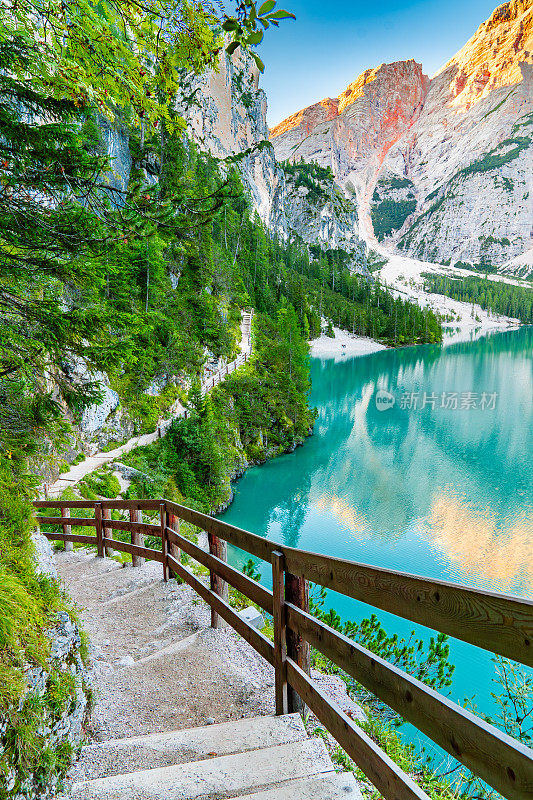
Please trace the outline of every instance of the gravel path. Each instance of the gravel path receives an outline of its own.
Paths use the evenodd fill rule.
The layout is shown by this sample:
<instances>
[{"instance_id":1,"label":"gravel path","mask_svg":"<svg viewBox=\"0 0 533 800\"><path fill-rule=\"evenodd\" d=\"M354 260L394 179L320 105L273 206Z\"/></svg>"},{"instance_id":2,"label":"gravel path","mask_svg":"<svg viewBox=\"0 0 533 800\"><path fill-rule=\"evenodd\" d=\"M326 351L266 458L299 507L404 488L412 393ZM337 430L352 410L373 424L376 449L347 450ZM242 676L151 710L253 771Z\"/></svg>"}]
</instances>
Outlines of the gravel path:
<instances>
[{"instance_id":1,"label":"gravel path","mask_svg":"<svg viewBox=\"0 0 533 800\"><path fill-rule=\"evenodd\" d=\"M231 629L211 630L209 609L189 587L172 580L165 584L161 578L161 566L149 561L142 568L121 567L116 561L96 559L91 552L77 550L71 553L60 552L56 557L58 572L78 608L83 625L89 637L94 677L95 706L90 736L94 741L192 727L244 717L272 714L274 710L274 670Z\"/></svg>"}]
</instances>

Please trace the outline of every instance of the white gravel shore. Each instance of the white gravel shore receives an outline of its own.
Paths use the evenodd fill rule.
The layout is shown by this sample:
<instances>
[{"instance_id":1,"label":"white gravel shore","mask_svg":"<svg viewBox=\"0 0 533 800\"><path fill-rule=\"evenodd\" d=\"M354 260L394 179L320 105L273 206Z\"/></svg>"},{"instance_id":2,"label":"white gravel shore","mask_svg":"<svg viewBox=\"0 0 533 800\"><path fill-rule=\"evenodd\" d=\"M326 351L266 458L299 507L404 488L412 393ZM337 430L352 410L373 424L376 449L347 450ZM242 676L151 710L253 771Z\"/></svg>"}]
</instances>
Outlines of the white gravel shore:
<instances>
[{"instance_id":1,"label":"white gravel shore","mask_svg":"<svg viewBox=\"0 0 533 800\"><path fill-rule=\"evenodd\" d=\"M323 334L319 337L310 343L310 352L311 356L323 359L328 359L332 358L338 361L347 358L357 356L362 356L382 350L387 349L386 346L368 337L365 337L353 335L344 330L334 327L335 338L331 338Z\"/></svg>"}]
</instances>

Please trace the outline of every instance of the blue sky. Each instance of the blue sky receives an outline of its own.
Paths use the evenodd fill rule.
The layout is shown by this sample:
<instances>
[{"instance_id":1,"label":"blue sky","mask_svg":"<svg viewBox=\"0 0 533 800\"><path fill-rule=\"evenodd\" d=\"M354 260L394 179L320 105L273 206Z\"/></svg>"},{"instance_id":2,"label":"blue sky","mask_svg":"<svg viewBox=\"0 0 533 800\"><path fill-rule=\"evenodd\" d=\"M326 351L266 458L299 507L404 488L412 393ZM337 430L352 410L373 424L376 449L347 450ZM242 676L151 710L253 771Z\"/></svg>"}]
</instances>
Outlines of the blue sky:
<instances>
[{"instance_id":1,"label":"blue sky","mask_svg":"<svg viewBox=\"0 0 533 800\"><path fill-rule=\"evenodd\" d=\"M267 68L260 82L268 95L268 122L272 127L290 114L327 96L336 96L364 70L383 63L413 58L422 64L425 73L431 75L463 46L498 4L498 0L350 0L278 0L278 6L296 13L296 21L283 21L279 28L267 30L260 52Z\"/></svg>"}]
</instances>

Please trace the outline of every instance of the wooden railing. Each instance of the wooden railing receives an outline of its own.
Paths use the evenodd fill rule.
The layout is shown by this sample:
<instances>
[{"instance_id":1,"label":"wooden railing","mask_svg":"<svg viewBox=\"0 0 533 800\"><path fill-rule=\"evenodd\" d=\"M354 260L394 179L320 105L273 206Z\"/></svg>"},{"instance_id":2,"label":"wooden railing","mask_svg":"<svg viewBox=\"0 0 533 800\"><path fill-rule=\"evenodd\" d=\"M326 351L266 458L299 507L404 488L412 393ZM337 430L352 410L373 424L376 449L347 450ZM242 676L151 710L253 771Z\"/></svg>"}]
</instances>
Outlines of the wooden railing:
<instances>
[{"instance_id":1,"label":"wooden railing","mask_svg":"<svg viewBox=\"0 0 533 800\"><path fill-rule=\"evenodd\" d=\"M407 775L308 677L308 646L313 646L505 797L515 800L533 799L533 751L516 740L310 615L307 606L307 581L312 582L524 664L533 667L533 601L365 565L280 545L171 501L140 500L91 502L83 501L37 501L35 507L61 509L61 517L37 516L40 526L61 526L63 533L43 531L47 538L95 545L100 557L110 548L132 554L134 565L146 557L162 563L164 580L175 574L185 581L211 606L214 627L224 619L275 668L276 714L297 709L300 697L387 800L428 799L426 793ZM226 581L274 617L274 643L237 614L227 600ZM273 588L272 592L228 564L224 558L226 542L272 564ZM182 520L208 532L210 553L205 551L179 533ZM210 587L182 564L181 551L210 570ZM67 509L93 508L94 519L67 516ZM161 539L161 550L143 546L145 534ZM95 535L73 535L72 526L95 527ZM131 543L112 539L113 530L131 532ZM130 521L109 519L113 508L128 512ZM158 513L157 524L142 522L142 512Z\"/></svg>"}]
</instances>

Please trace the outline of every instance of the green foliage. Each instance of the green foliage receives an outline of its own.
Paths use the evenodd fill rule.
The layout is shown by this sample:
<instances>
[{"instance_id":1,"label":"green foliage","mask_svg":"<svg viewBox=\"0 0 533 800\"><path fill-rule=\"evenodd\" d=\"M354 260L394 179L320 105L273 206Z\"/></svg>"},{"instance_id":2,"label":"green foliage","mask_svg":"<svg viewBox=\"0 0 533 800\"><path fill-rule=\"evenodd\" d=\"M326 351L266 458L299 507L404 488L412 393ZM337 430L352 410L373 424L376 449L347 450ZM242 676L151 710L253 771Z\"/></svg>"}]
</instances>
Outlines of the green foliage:
<instances>
[{"instance_id":1,"label":"green foliage","mask_svg":"<svg viewBox=\"0 0 533 800\"><path fill-rule=\"evenodd\" d=\"M17 78L26 80L49 97L69 100L86 109L96 107L113 119L118 108L129 114L137 124L146 119L153 126L162 118L173 119L169 101L178 88L179 67L198 71L213 63L215 52L220 46L220 38L214 30L218 20L213 8L209 3L194 5L173 0L140 4L117 0L110 4L95 4L85 0L73 0L67 9L57 0L25 0L11 3L2 23L2 35L16 34L30 42L40 42L34 58L24 69L17 66Z\"/></svg>"},{"instance_id":2,"label":"green foliage","mask_svg":"<svg viewBox=\"0 0 533 800\"><path fill-rule=\"evenodd\" d=\"M281 304L275 317L257 314L254 318L254 351L253 362L232 373L203 400L193 385L190 395L187 418L175 420L166 436L152 445L134 450L124 457L124 461L149 476L151 481L135 477L132 491L138 496L169 496L209 511L227 503L230 497L230 477L238 471L244 460L261 461L292 448L304 439L315 419L307 406L308 380L307 343L301 333L293 307Z\"/></svg>"},{"instance_id":3,"label":"green foliage","mask_svg":"<svg viewBox=\"0 0 533 800\"><path fill-rule=\"evenodd\" d=\"M97 194L101 186L94 182L94 174L102 171L106 161L86 150L80 128L81 119L74 105L65 100L54 100L36 91L27 83L15 79L10 71L18 65L23 70L34 56L33 50L18 39L0 41L0 125L2 132L0 143L0 167L4 189L0 197L0 370L5 382L11 382L13 391L32 392L45 420L58 413L54 400L42 385L43 376L54 381L64 399L74 407L83 402L83 395L62 375L60 365L66 351L90 359L90 349L84 346L88 340L97 341L102 325L94 301L94 292L103 274L94 258L94 250L102 233L102 227L96 215L85 204L77 203L75 198ZM97 395L94 385L87 384L84 395L89 401ZM102 343L102 361L109 349ZM47 118L47 124L39 124L42 118ZM26 110L21 119L21 107ZM83 283L83 298L79 287Z\"/></svg>"},{"instance_id":4,"label":"green foliage","mask_svg":"<svg viewBox=\"0 0 533 800\"><path fill-rule=\"evenodd\" d=\"M487 264L474 264L470 262L460 261L461 260L454 262L454 266L461 269L465 269L477 271L481 271L489 274L497 272L497 267Z\"/></svg>"},{"instance_id":5,"label":"green foliage","mask_svg":"<svg viewBox=\"0 0 533 800\"><path fill-rule=\"evenodd\" d=\"M440 776L431 765L429 758L424 755L424 751L418 753L414 745L403 741L397 730L376 716L370 715L368 721L360 725L364 731L389 757L425 791L432 800L458 800L462 793L456 781L445 776ZM342 750L343 756L339 754L344 762L344 768L351 769L362 783L364 796L370 800L380 800L381 796L367 781L365 776L348 758Z\"/></svg>"},{"instance_id":6,"label":"green foliage","mask_svg":"<svg viewBox=\"0 0 533 800\"><path fill-rule=\"evenodd\" d=\"M458 762L448 760L439 765L435 759L425 755L425 750L403 740L397 728L405 721L391 709L318 651L312 650L313 665L323 672L339 675L345 681L348 693L362 704L368 720L360 725L366 733L408 774L435 800L445 799L478 800L500 800L501 796ZM310 585L310 612L332 628L441 693L451 686L454 667L449 660L448 637L440 633L427 644L412 632L408 640L387 634L376 615L357 623L342 620L334 609L323 611L327 593L322 587ZM529 746L533 740L533 676L522 665L497 655L493 660L496 668L493 682L497 688L491 694L496 706L496 712L491 716L481 713L469 700L464 705L488 723L498 727L510 736ZM379 796L361 772L339 746L333 754L333 758L342 768L354 771L363 784L364 795L372 800L376 800ZM316 733L324 733L319 728Z\"/></svg>"},{"instance_id":7,"label":"green foliage","mask_svg":"<svg viewBox=\"0 0 533 800\"><path fill-rule=\"evenodd\" d=\"M472 276L461 277L439 276L429 273L422 273L425 291L442 294L457 300L469 303L474 303L493 313L503 314L518 319L527 324L533 324L533 291L529 288L494 280Z\"/></svg>"},{"instance_id":8,"label":"green foliage","mask_svg":"<svg viewBox=\"0 0 533 800\"><path fill-rule=\"evenodd\" d=\"M501 656L497 656L493 659L496 669L496 676L492 679L499 687L499 692L490 693L498 706L498 711L491 722L499 727L512 737L529 746L533 741L533 676L529 673L519 664Z\"/></svg>"},{"instance_id":9,"label":"green foliage","mask_svg":"<svg viewBox=\"0 0 533 800\"><path fill-rule=\"evenodd\" d=\"M531 136L513 136L502 142L495 148L481 158L471 164L457 173L452 180L467 176L471 174L481 173L498 169L516 159L522 151L529 148L532 142ZM509 148L504 152L498 152L505 148Z\"/></svg>"},{"instance_id":10,"label":"green foliage","mask_svg":"<svg viewBox=\"0 0 533 800\"><path fill-rule=\"evenodd\" d=\"M120 484L116 476L112 474L108 466L104 466L86 476L76 485L82 497L88 500L95 500L99 497L116 498L119 494L121 489Z\"/></svg>"},{"instance_id":11,"label":"green foliage","mask_svg":"<svg viewBox=\"0 0 533 800\"><path fill-rule=\"evenodd\" d=\"M359 623L351 621L342 622L340 617L335 610L330 608L327 613L323 609L326 598L326 591L321 587L313 586L310 595L310 611L323 622L377 655L403 670L432 688L440 691L450 688L455 667L449 661L449 652L448 637L440 633L430 639L428 644L417 638L412 630L408 639L400 638L395 634L389 636L375 614ZM382 719L400 726L405 721L356 681L342 672L350 692ZM317 651L314 655L316 663L320 663L328 671L343 672Z\"/></svg>"},{"instance_id":12,"label":"green foliage","mask_svg":"<svg viewBox=\"0 0 533 800\"><path fill-rule=\"evenodd\" d=\"M0 756L0 794L4 775L14 768L16 772L14 794L28 780L39 789L49 786L59 777L65 774L71 762L72 753L68 743L59 743L54 747L44 747L43 731L69 710L76 697L76 688L70 671L63 672L50 659L49 639L44 632L54 625L57 611L65 609L66 604L57 583L46 576L36 573L31 535L32 501L33 485L31 477L26 473L24 453L15 447L8 456L0 453L0 713L6 725L2 732L2 746ZM41 666L49 673L44 693L28 692L24 671L34 666Z\"/></svg>"},{"instance_id":13,"label":"green foliage","mask_svg":"<svg viewBox=\"0 0 533 800\"><path fill-rule=\"evenodd\" d=\"M248 577L257 582L259 581L261 576L259 572L258 572L256 568L256 564L253 559L249 559L242 568L242 572Z\"/></svg>"},{"instance_id":14,"label":"green foliage","mask_svg":"<svg viewBox=\"0 0 533 800\"><path fill-rule=\"evenodd\" d=\"M254 0L238 0L234 16L228 16L221 7L208 1L191 4L183 0L151 0L141 4L118 0L108 4L95 4L87 0L72 0L67 10L60 0L24 0L10 3L0 25L0 39L16 37L30 44L40 42L31 61L24 65L13 63L14 74L51 98L70 101L86 111L96 108L112 120L119 114L128 118L132 126L157 128L162 119L170 130L183 129L184 121L173 112L172 101L180 87L180 75L184 72L201 72L208 67L216 69L218 56L224 45L220 29L232 35L226 50L231 55L239 46L250 52L262 72L265 66L253 49L262 41L263 30L295 15L282 9L275 10L276 0L267 0L258 8Z\"/></svg>"},{"instance_id":15,"label":"green foliage","mask_svg":"<svg viewBox=\"0 0 533 800\"><path fill-rule=\"evenodd\" d=\"M415 199L403 200L398 200L386 199L376 204L372 204L371 215L374 232L379 241L382 241L384 237L401 228L408 216L415 211L417 203Z\"/></svg>"},{"instance_id":16,"label":"green foliage","mask_svg":"<svg viewBox=\"0 0 533 800\"><path fill-rule=\"evenodd\" d=\"M57 584L45 576L36 574L33 556L33 548L30 535L32 510L30 501L32 483L25 471L24 459L14 452L9 459L0 454L0 676L0 710L6 709L19 694L23 685L21 670L25 662L44 664L48 655L48 641L44 635L44 630L59 609L63 608L64 602Z\"/></svg>"},{"instance_id":17,"label":"green foliage","mask_svg":"<svg viewBox=\"0 0 533 800\"><path fill-rule=\"evenodd\" d=\"M312 203L316 203L323 202L330 198L332 187L334 180L334 175L330 167L323 167L313 162L305 163L303 159L299 162L291 163L288 161L282 162L282 167L286 175L291 178L294 183L295 188L304 187L308 190L308 200Z\"/></svg>"},{"instance_id":18,"label":"green foliage","mask_svg":"<svg viewBox=\"0 0 533 800\"><path fill-rule=\"evenodd\" d=\"M248 49L255 47L261 43L266 29L271 25L278 27L281 19L295 19L295 15L282 9L274 10L276 6L276 0L265 0L258 8L255 0L240 0L237 5L237 15L230 17L226 15L222 27L223 31L231 34L232 40L226 48L226 52L230 55L234 53L237 48L242 47ZM260 72L264 72L264 64L258 55L252 49L251 53L256 65Z\"/></svg>"},{"instance_id":19,"label":"green foliage","mask_svg":"<svg viewBox=\"0 0 533 800\"><path fill-rule=\"evenodd\" d=\"M390 176L392 177L381 179L379 180L378 184L380 188L394 189L409 188L413 187L413 184L411 180L405 177L401 178L394 176Z\"/></svg>"}]
</instances>

